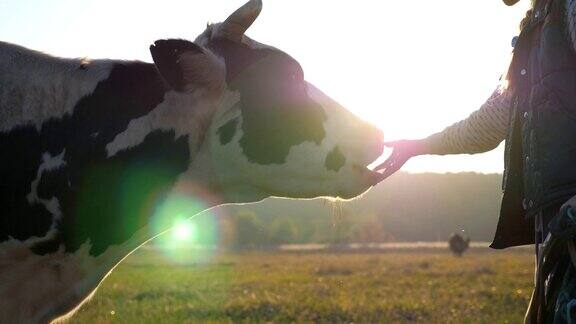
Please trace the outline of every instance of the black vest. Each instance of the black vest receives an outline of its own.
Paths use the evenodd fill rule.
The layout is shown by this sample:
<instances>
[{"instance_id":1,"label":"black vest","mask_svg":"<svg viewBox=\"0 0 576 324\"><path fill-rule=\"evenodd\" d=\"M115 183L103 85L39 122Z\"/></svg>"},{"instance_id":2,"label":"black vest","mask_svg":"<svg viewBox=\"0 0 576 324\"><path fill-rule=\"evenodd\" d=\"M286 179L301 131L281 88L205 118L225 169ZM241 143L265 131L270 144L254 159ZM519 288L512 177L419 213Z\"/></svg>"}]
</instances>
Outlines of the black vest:
<instances>
[{"instance_id":1,"label":"black vest","mask_svg":"<svg viewBox=\"0 0 576 324\"><path fill-rule=\"evenodd\" d=\"M534 221L531 217L544 208L559 205L576 194L576 56L566 29L564 0L544 0L537 2L532 12L530 20L523 29L516 44L508 76L514 97L505 152L505 168L503 184L504 192L498 226L491 248L501 248L534 243Z\"/></svg>"}]
</instances>

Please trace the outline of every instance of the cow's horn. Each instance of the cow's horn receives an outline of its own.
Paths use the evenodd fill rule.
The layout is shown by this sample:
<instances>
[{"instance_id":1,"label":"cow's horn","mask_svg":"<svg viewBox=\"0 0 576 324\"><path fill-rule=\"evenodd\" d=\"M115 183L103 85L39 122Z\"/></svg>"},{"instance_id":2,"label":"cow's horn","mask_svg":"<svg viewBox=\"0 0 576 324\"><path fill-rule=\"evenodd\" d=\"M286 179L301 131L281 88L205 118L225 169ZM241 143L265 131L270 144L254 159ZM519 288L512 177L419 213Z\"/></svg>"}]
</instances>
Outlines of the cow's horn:
<instances>
[{"instance_id":1,"label":"cow's horn","mask_svg":"<svg viewBox=\"0 0 576 324\"><path fill-rule=\"evenodd\" d=\"M245 4L229 16L220 26L217 32L217 36L230 39L236 41L241 41L245 32L252 24L255 21L262 9L262 0L250 0Z\"/></svg>"}]
</instances>

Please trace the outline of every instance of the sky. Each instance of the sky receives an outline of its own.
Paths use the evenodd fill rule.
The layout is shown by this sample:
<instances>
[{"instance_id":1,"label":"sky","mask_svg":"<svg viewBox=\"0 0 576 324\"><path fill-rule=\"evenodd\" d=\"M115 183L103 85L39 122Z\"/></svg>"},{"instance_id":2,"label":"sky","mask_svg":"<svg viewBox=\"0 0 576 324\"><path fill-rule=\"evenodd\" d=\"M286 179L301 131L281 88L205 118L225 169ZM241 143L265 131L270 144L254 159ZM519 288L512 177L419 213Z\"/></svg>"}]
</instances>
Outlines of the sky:
<instances>
[{"instance_id":1,"label":"sky","mask_svg":"<svg viewBox=\"0 0 576 324\"><path fill-rule=\"evenodd\" d=\"M337 0L263 0L264 8L259 18L246 34L253 39L280 48L298 60L304 69L305 78L350 110L383 130L386 140L421 138L437 132L477 110L496 87L510 59L511 40L518 32L518 25L529 5L529 0L523 0L515 7L507 7L499 0L390 1L372 0L341 1ZM161 1L131 0L0 0L0 40L17 44L57 56L124 59L152 61L147 47L157 39L168 38L193 39L204 30L207 22L220 22L246 1L242 0L165 0ZM486 154L418 157L408 162L402 170L411 172L453 172L470 171L488 173L503 172L503 151L502 146Z\"/></svg>"}]
</instances>

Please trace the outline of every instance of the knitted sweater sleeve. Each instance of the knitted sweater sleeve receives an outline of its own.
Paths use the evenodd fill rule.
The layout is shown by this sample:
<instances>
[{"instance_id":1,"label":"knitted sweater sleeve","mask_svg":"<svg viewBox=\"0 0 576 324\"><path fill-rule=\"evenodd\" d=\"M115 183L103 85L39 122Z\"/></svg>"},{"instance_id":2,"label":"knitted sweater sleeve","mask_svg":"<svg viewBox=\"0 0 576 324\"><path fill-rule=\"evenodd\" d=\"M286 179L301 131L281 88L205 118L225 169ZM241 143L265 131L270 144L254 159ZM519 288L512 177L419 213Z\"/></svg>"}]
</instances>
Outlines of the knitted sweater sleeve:
<instances>
[{"instance_id":1,"label":"knitted sweater sleeve","mask_svg":"<svg viewBox=\"0 0 576 324\"><path fill-rule=\"evenodd\" d=\"M493 94L481 107L480 109L472 113L469 117L450 126L438 133L432 135L423 140L427 153L440 155L451 154L472 154L486 152L495 148L506 138L508 127L509 116L511 109L511 97L509 93L498 89Z\"/></svg>"}]
</instances>

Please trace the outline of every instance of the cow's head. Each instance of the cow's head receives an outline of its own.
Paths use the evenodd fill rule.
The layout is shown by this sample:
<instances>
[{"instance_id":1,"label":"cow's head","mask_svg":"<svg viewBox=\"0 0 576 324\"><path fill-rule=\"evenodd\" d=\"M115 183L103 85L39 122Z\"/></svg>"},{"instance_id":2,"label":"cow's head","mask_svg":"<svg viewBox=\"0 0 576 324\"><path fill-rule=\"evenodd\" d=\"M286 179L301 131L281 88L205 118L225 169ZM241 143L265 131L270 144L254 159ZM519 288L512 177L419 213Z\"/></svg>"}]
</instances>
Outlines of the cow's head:
<instances>
[{"instance_id":1,"label":"cow's head","mask_svg":"<svg viewBox=\"0 0 576 324\"><path fill-rule=\"evenodd\" d=\"M157 41L150 49L159 71L170 85L178 91L201 91L218 102L210 113L209 122L189 173L196 178L202 178L227 202L241 202L254 201L270 196L305 198L328 196L348 199L357 196L376 183L377 175L365 167L382 153L382 132L356 117L305 80L302 68L296 60L280 50L257 42L243 35L263 8L260 0L252 0L236 11L222 23L210 25L193 43L180 40Z\"/></svg>"}]
</instances>

